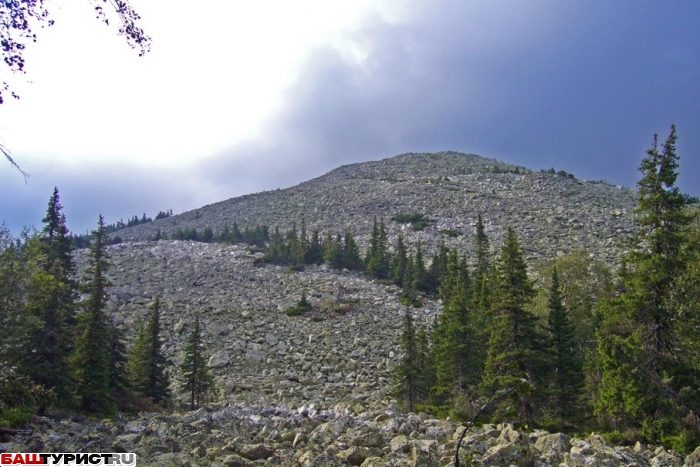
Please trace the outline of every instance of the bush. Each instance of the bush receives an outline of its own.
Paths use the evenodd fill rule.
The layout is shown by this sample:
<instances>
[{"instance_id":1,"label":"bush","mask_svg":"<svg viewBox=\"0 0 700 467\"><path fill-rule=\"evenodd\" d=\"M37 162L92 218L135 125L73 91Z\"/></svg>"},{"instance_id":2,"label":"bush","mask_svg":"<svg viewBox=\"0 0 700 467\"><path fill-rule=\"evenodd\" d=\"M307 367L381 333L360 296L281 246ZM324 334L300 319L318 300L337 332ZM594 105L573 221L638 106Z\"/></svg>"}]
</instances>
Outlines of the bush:
<instances>
[{"instance_id":1,"label":"bush","mask_svg":"<svg viewBox=\"0 0 700 467\"><path fill-rule=\"evenodd\" d=\"M444 235L454 238L458 236L459 234L460 233L456 231L451 229L444 229L440 232Z\"/></svg>"},{"instance_id":2,"label":"bush","mask_svg":"<svg viewBox=\"0 0 700 467\"><path fill-rule=\"evenodd\" d=\"M424 218L424 214L415 213L411 214L398 214L390 219L399 223L409 223L414 224L420 221Z\"/></svg>"},{"instance_id":3,"label":"bush","mask_svg":"<svg viewBox=\"0 0 700 467\"><path fill-rule=\"evenodd\" d=\"M403 294L399 299L400 303L406 306L412 306L416 308L418 308L422 307L422 304L418 299L407 294Z\"/></svg>"},{"instance_id":4,"label":"bush","mask_svg":"<svg viewBox=\"0 0 700 467\"><path fill-rule=\"evenodd\" d=\"M414 223L413 223L412 227L413 231L423 231L426 226L426 222L422 220Z\"/></svg>"},{"instance_id":5,"label":"bush","mask_svg":"<svg viewBox=\"0 0 700 467\"><path fill-rule=\"evenodd\" d=\"M309 311L313 308L311 304L307 300L305 292L302 292L302 295L299 301L294 305L286 310L285 311L286 316L298 316L303 314Z\"/></svg>"}]
</instances>

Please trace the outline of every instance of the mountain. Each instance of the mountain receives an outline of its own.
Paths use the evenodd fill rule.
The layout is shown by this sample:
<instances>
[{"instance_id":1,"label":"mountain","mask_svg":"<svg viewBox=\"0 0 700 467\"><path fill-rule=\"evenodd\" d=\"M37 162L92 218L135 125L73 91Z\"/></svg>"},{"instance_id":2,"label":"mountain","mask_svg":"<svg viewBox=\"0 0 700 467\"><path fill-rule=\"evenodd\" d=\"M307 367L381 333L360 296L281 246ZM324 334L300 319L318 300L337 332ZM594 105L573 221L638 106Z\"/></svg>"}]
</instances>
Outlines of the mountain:
<instances>
[{"instance_id":1,"label":"mountain","mask_svg":"<svg viewBox=\"0 0 700 467\"><path fill-rule=\"evenodd\" d=\"M379 161L348 165L293 187L239 197L117 232L126 242L109 247L112 264L109 308L118 326L131 338L148 312L147 305L158 295L162 301L161 321L168 332L164 350L175 365L182 361L182 350L196 312L200 312L214 371L223 400L242 402L273 400L295 406L310 401L324 403L386 396L392 387L392 375L400 354L399 335L405 306L400 303L401 288L371 281L359 272L333 270L326 266L307 266L304 272L292 272L286 267L254 264L258 254L243 246L167 240L143 241L157 232L171 236L177 229L210 227L217 230L236 221L239 226L266 224L284 229L304 218L309 233L312 229L335 232L351 229L362 247L367 243L374 215L387 221L390 241L402 229L410 246L420 240L429 250L442 241L468 251L472 248L476 215L482 214L494 251L507 226L514 226L530 259L549 258L576 248L587 248L593 256L615 265L618 256L617 241L633 230L634 191L601 182L584 181L549 173L541 173L474 155L448 152L434 154L406 154ZM413 311L416 324L431 325L442 308L438 299L422 297L423 307ZM286 316L285 311L305 292L315 309L301 317ZM410 224L390 221L393 215L423 213L428 221L424 229L415 231ZM86 250L76 252L77 263L84 264Z\"/></svg>"},{"instance_id":2,"label":"mountain","mask_svg":"<svg viewBox=\"0 0 700 467\"><path fill-rule=\"evenodd\" d=\"M201 231L207 226L216 231L235 221L239 227L261 225L278 226L282 232L294 223L306 222L308 232L318 229L321 233L351 230L362 248L368 240L374 215L386 221L390 239L403 229L409 245L419 240L433 251L441 239L468 252L472 247L476 216L481 213L493 243L497 246L508 225L515 229L524 247L527 259L548 258L579 247L589 250L595 258L614 266L618 259L617 241L633 232L633 211L636 205L636 192L629 188L614 186L602 181L584 181L560 175L539 172L470 154L442 152L429 154L410 153L383 160L342 166L322 176L292 187L237 197L164 219L122 230L116 233L125 241L142 241L154 236L159 229L162 235L171 236L179 229L195 228ZM409 225L390 221L396 214L423 214L428 221L425 230L414 232Z\"/></svg>"}]
</instances>

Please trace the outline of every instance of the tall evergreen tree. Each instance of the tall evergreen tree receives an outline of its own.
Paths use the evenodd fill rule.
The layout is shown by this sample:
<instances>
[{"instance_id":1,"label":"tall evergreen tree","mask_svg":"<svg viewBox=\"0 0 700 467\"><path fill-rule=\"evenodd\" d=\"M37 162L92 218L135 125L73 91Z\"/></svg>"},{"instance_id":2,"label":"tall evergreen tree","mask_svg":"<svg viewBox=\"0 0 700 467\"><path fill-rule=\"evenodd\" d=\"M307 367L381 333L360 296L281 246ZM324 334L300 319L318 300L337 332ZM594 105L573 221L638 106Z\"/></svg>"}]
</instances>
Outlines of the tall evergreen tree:
<instances>
[{"instance_id":1,"label":"tall evergreen tree","mask_svg":"<svg viewBox=\"0 0 700 467\"><path fill-rule=\"evenodd\" d=\"M396 369L397 387L397 391L405 400L409 412L412 412L421 391L420 384L421 374L419 350L413 321L409 307L407 305L404 317L404 321L401 339L401 346L403 355Z\"/></svg>"},{"instance_id":2,"label":"tall evergreen tree","mask_svg":"<svg viewBox=\"0 0 700 467\"><path fill-rule=\"evenodd\" d=\"M679 159L676 153L677 132L674 124L660 152L657 135L640 166L642 177L638 184L637 232L630 243L630 252L622 259L626 267L620 274L621 282L620 295L603 303L603 320L598 335L599 363L603 371L595 410L610 426L620 429L636 429L655 442L671 437L681 436L700 441L700 432L697 421L688 431L677 421L689 418L700 419L700 402L687 395L700 384L699 369L688 363L688 355L682 336L686 317L679 317L675 304L677 278L683 277L687 268L688 252L687 234L692 218L687 209L692 200L675 186Z\"/></svg>"},{"instance_id":3,"label":"tall evergreen tree","mask_svg":"<svg viewBox=\"0 0 700 467\"><path fill-rule=\"evenodd\" d=\"M370 240L370 244L365 261L367 274L372 278L383 279L388 278L390 274L390 258L388 250L388 244L386 227L383 218L379 224L375 215L373 222L373 226Z\"/></svg>"},{"instance_id":4,"label":"tall evergreen tree","mask_svg":"<svg viewBox=\"0 0 700 467\"><path fill-rule=\"evenodd\" d=\"M351 232L349 230L345 232L343 247L343 267L352 270L362 270L362 261L359 252L358 246Z\"/></svg>"},{"instance_id":5,"label":"tall evergreen tree","mask_svg":"<svg viewBox=\"0 0 700 467\"><path fill-rule=\"evenodd\" d=\"M28 267L27 248L15 241L9 230L4 224L0 223L0 327L3 331L3 336L0 340L0 376L0 381L5 376L9 376L14 369L18 367L27 349L22 345L26 342L28 330L36 328L30 324L34 318L26 315L26 295L29 282L30 271Z\"/></svg>"},{"instance_id":6,"label":"tall evergreen tree","mask_svg":"<svg viewBox=\"0 0 700 467\"><path fill-rule=\"evenodd\" d=\"M109 336L110 326L105 311L107 299L107 288L109 284L106 274L109 266L107 250L108 239L103 218L100 214L97 230L93 231L93 241L88 260L89 264L84 276L84 289L88 296L84 303L84 312L80 324L82 331L78 339L73 359L76 381L76 393L79 398L81 410L91 413L111 413L115 407L110 385L112 356Z\"/></svg>"},{"instance_id":7,"label":"tall evergreen tree","mask_svg":"<svg viewBox=\"0 0 700 467\"><path fill-rule=\"evenodd\" d=\"M167 373L167 361L162 352L162 341L160 337L160 298L156 297L150 317L146 326L140 325L137 336L130 351L127 366L127 371L132 388L139 393L157 403L161 403L167 401L169 394L169 381Z\"/></svg>"},{"instance_id":8,"label":"tall evergreen tree","mask_svg":"<svg viewBox=\"0 0 700 467\"><path fill-rule=\"evenodd\" d=\"M497 268L498 274L493 307L493 317L488 345L488 353L483 381L484 390L488 392L494 387L508 390L521 387L528 389L514 392L518 395L517 411L519 416L528 421L532 421L534 416L534 395L530 393L531 387L542 384L545 368L541 340L536 327L536 317L525 308L536 293L527 273L527 269L518 240L513 229L509 227L501 252Z\"/></svg>"},{"instance_id":9,"label":"tall evergreen tree","mask_svg":"<svg viewBox=\"0 0 700 467\"><path fill-rule=\"evenodd\" d=\"M402 287L404 282L404 277L406 272L407 258L407 250L403 238L403 234L399 232L396 242L395 251L392 263L392 278L394 283L400 287Z\"/></svg>"},{"instance_id":10,"label":"tall evergreen tree","mask_svg":"<svg viewBox=\"0 0 700 467\"><path fill-rule=\"evenodd\" d=\"M489 272L491 268L489 239L486 234L481 214L479 214L477 218L475 242L476 242L475 249L476 258L474 276L474 303L481 311L489 310L491 306L491 293L489 279Z\"/></svg>"},{"instance_id":11,"label":"tall evergreen tree","mask_svg":"<svg viewBox=\"0 0 700 467\"><path fill-rule=\"evenodd\" d=\"M551 399L552 415L560 430L580 423L583 417L582 394L585 380L583 370L583 363L577 341L575 328L567 310L563 307L559 278L556 267L553 271L549 299L548 329L549 333L549 353L553 374L551 378L549 394Z\"/></svg>"},{"instance_id":12,"label":"tall evergreen tree","mask_svg":"<svg viewBox=\"0 0 700 467\"><path fill-rule=\"evenodd\" d=\"M473 311L470 307L471 283L466 266L459 259L456 250L452 250L448 257L448 275L440 289L443 296L444 310L437 323L432 347L434 366L436 376L434 390L437 395L444 398L454 396L470 387L478 384L483 368L483 361L481 347L477 341L477 331L474 325Z\"/></svg>"},{"instance_id":13,"label":"tall evergreen tree","mask_svg":"<svg viewBox=\"0 0 700 467\"><path fill-rule=\"evenodd\" d=\"M190 408L193 410L199 406L205 399L207 395L213 388L213 379L207 366L207 361L205 355L205 349L200 326L199 313L195 315L194 326L189 336L187 345L185 348L185 357L181 369L185 380L182 388L190 394Z\"/></svg>"},{"instance_id":14,"label":"tall evergreen tree","mask_svg":"<svg viewBox=\"0 0 700 467\"><path fill-rule=\"evenodd\" d=\"M341 235L338 232L334 240L329 233L326 242L324 255L324 259L333 269L343 269L343 259L344 255Z\"/></svg>"},{"instance_id":15,"label":"tall evergreen tree","mask_svg":"<svg viewBox=\"0 0 700 467\"><path fill-rule=\"evenodd\" d=\"M412 289L423 292L427 292L428 288L427 275L420 240L416 247L416 252L413 264L412 278L413 284Z\"/></svg>"},{"instance_id":16,"label":"tall evergreen tree","mask_svg":"<svg viewBox=\"0 0 700 467\"><path fill-rule=\"evenodd\" d=\"M74 301L76 297L76 284L73 278L75 269L71 255L72 244L60 203L58 190L56 187L49 201L46 215L43 219L45 225L38 239L38 244L33 244L33 256L36 260L30 283L27 308L30 315L34 317L34 326L29 333L22 372L30 377L35 383L56 391L58 397L65 400L69 397L71 382L71 373L68 360L72 350L73 341L72 328L74 321Z\"/></svg>"}]
</instances>

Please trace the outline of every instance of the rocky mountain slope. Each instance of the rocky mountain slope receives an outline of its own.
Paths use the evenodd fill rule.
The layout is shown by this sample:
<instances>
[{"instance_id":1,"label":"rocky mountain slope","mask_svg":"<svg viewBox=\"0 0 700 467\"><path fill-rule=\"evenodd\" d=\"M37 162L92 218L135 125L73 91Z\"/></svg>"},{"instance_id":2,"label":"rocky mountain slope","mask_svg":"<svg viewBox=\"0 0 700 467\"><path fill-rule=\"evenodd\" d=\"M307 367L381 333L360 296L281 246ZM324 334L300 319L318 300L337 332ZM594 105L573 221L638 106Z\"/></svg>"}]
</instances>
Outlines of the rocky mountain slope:
<instances>
[{"instance_id":1,"label":"rocky mountain slope","mask_svg":"<svg viewBox=\"0 0 700 467\"><path fill-rule=\"evenodd\" d=\"M434 154L407 154L381 161L344 166L318 178L287 189L244 196L117 232L125 242L108 248L111 261L108 311L129 340L149 312L148 305L160 295L164 350L175 369L182 361L186 339L199 312L216 384L216 405L185 414L142 414L132 419L105 421L36 419L35 432L16 438L0 449L19 451L136 451L145 465L180 465L242 466L255 465L319 466L351 465L378 466L445 466L452 460L460 424L420 414L403 414L391 397L393 371L401 356L399 337L404 306L399 303L400 289L367 280L362 274L319 266L298 273L276 265L254 266L256 255L243 246L166 240L146 241L158 231L169 236L179 229L212 227L215 231L236 221L240 227L264 224L284 229L304 218L310 230L338 232L351 228L362 248L367 243L374 215L386 219L391 241L401 229L410 245L419 241L433 249L441 240L468 251L472 248L476 215L482 214L494 247L509 224L515 228L531 261L582 247L612 266L619 256L616 241L633 231L634 191L600 182L589 182L527 170L477 156L449 152ZM487 426L471 430L465 439L463 466L471 459L477 465L609 465L614 466L683 465L683 457L649 445L614 449L595 435L581 440L543 432L518 432L507 426ZM430 325L441 311L440 301L424 298L422 308L410 309L417 324ZM425 230L413 231L410 225L389 221L395 214L424 213L429 221ZM302 316L288 316L284 313L305 292L314 309ZM185 401L176 369L171 380L176 406ZM74 255L80 269L85 263L87 252L81 249ZM685 459L686 465L699 465L700 452Z\"/></svg>"},{"instance_id":2,"label":"rocky mountain slope","mask_svg":"<svg viewBox=\"0 0 700 467\"><path fill-rule=\"evenodd\" d=\"M618 256L615 242L632 231L636 196L634 190L596 181L583 181L546 173L541 173L470 154L442 152L431 154L406 154L383 160L347 165L334 170L325 175L290 188L253 194L227 200L192 211L120 231L118 235L126 241L144 240L160 231L169 236L179 229L196 227L201 232L207 225L216 231L236 221L240 227L263 224L284 230L294 222L306 221L308 231L335 232L350 229L358 239L361 246L368 240L374 215L386 220L391 238L402 228L410 245L419 240L431 250L443 239L449 244L469 250L473 243L474 226L477 215L482 214L488 233L496 245L509 224L516 229L529 259L551 257L574 248L586 248L598 259L614 265ZM394 215L423 213L430 222L423 231L413 232L408 225L389 221ZM443 234L448 230L458 233L456 237Z\"/></svg>"}]
</instances>

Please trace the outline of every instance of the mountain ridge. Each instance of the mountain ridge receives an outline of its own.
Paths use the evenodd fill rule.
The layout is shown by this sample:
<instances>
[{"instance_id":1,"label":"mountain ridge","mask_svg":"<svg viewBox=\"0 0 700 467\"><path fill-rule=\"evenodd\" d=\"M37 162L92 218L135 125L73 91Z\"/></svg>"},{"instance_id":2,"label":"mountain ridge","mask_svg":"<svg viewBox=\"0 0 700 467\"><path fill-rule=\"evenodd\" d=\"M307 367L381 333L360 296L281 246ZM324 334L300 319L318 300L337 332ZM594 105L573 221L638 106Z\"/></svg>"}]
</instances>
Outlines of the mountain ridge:
<instances>
[{"instance_id":1,"label":"mountain ridge","mask_svg":"<svg viewBox=\"0 0 700 467\"><path fill-rule=\"evenodd\" d=\"M449 245L470 251L476 216L482 214L488 233L498 242L509 225L516 229L529 260L552 257L579 248L587 249L597 258L614 267L619 257L616 241L634 231L633 213L636 205L636 193L633 189L596 181L584 181L548 173L534 172L527 168L476 155L448 151L436 153L408 153L381 160L343 165L320 176L291 187L235 197L167 218L121 230L114 234L126 241L144 241L159 234L170 237L179 229L189 228L221 230L235 221L240 228L264 224L282 231L305 220L308 233L318 229L321 233L351 230L362 248L367 244L373 217L383 218L387 222L390 239L402 231L409 245L419 241L433 252L442 239ZM409 226L390 221L396 214L422 213L429 221L426 230L415 232ZM456 237L445 235L445 231L457 233Z\"/></svg>"}]
</instances>

